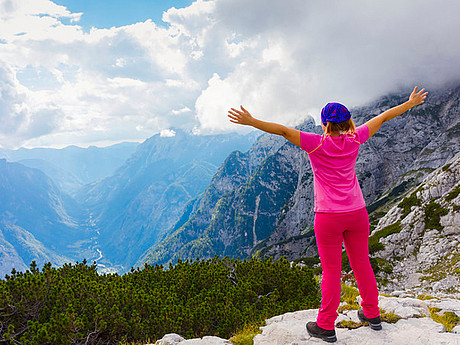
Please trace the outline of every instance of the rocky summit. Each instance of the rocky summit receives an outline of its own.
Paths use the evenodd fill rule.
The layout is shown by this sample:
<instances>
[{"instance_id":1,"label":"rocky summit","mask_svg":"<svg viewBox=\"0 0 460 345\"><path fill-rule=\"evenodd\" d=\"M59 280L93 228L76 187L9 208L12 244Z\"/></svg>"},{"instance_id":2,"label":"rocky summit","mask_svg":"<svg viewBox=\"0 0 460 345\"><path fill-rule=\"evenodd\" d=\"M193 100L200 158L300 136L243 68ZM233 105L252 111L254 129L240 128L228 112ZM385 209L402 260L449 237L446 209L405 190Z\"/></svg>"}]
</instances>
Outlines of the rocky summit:
<instances>
[{"instance_id":1,"label":"rocky summit","mask_svg":"<svg viewBox=\"0 0 460 345\"><path fill-rule=\"evenodd\" d=\"M346 302L342 303L336 323L337 344L348 345L361 345L365 344L380 345L402 345L419 345L423 344L430 345L460 345L460 324L448 332L442 323L437 322L442 315L449 315L460 317L460 300L447 298L433 298L426 300L411 297L403 292L395 292L393 296L379 296L379 306L385 315L391 315L391 317L384 318L382 313L382 321L383 329L379 331L373 331L365 324L360 322L357 316L357 310L348 310ZM322 339L310 337L305 328L307 322L316 320L318 309L310 309L283 314L266 320L266 326L261 327L262 333L255 336L253 345L293 345L326 344ZM217 345L232 344L231 341L212 336L187 340L176 334L167 334L154 345Z\"/></svg>"}]
</instances>

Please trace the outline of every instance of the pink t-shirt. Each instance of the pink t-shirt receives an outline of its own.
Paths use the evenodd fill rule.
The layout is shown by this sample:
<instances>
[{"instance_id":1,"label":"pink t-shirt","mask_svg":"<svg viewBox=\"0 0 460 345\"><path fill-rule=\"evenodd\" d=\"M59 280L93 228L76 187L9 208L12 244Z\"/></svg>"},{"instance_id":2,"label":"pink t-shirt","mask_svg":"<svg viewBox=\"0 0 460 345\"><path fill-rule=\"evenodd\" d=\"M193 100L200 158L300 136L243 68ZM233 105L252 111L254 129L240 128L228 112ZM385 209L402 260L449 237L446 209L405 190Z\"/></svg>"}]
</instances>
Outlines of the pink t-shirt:
<instances>
[{"instance_id":1,"label":"pink t-shirt","mask_svg":"<svg viewBox=\"0 0 460 345\"><path fill-rule=\"evenodd\" d=\"M312 133L300 132L301 148L307 152L312 168L314 176L314 184L315 212L328 212L333 213L354 211L365 207L365 203L361 189L359 185L355 171L355 167L360 145L369 139L369 128L364 124L356 128L355 135L343 134L338 137L332 137L329 135L320 135Z\"/></svg>"}]
</instances>

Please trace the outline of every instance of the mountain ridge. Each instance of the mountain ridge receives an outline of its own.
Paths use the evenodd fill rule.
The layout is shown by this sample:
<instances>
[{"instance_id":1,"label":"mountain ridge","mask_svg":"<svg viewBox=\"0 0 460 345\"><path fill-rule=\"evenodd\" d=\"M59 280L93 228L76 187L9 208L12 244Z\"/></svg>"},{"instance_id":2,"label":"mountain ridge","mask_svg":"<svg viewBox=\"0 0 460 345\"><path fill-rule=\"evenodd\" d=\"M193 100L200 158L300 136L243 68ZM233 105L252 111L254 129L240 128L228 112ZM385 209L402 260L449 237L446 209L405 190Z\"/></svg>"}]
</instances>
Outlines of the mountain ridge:
<instances>
[{"instance_id":1,"label":"mountain ridge","mask_svg":"<svg viewBox=\"0 0 460 345\"><path fill-rule=\"evenodd\" d=\"M243 166L249 164L241 157L228 158L219 171L231 171L232 167L240 164L239 172L232 180L232 175L216 175L207 190L211 191L226 183L229 187L226 194L216 196L209 192L209 201L200 200L203 209L195 215L191 212L187 220L181 219L181 226L173 226L169 232L171 237L166 238L142 257L136 265L141 266L144 262L164 264L179 259L194 258L197 253L206 257L216 254L225 255L225 245L217 244L216 238L227 231L227 248L233 239L241 246L240 237L252 237L252 250L246 250L246 255L271 256L275 258L285 254L290 260L314 256L316 252L313 230L313 178L310 165L305 156L297 147L283 143L282 137L281 142L266 156L260 155L253 165L272 159L278 160L278 170L283 166L298 178L292 180L288 200L271 213L260 213L255 203L259 195L258 204L275 200L278 192L276 185L286 176L273 179L275 172L267 169L263 175L257 177L257 168L249 176ZM437 168L453 157L460 147L459 138L460 87L432 91L428 102L387 123L367 142L363 144L355 166L374 228L376 221L383 215L376 212L380 196L392 192L392 196L400 197L404 191L421 182L432 170ZM379 113L406 100L407 96L393 93L365 106L351 110L356 124L360 125ZM265 238L261 236L254 241L251 231L257 223L267 222L270 217L274 217L276 225ZM259 189L250 188L253 181L266 179L266 188L273 191L264 196ZM252 192L245 194L245 198L228 201L236 195L244 194L243 188ZM311 122L309 131L321 133L320 127ZM261 135L268 140L281 140L273 135ZM246 217L245 225L237 222L239 216ZM207 235L209 227L217 229L212 236ZM255 153L258 149L259 141L250 149ZM165 260L162 255L169 252L174 253ZM191 225L196 217L195 227ZM169 249L168 241L173 245Z\"/></svg>"}]
</instances>

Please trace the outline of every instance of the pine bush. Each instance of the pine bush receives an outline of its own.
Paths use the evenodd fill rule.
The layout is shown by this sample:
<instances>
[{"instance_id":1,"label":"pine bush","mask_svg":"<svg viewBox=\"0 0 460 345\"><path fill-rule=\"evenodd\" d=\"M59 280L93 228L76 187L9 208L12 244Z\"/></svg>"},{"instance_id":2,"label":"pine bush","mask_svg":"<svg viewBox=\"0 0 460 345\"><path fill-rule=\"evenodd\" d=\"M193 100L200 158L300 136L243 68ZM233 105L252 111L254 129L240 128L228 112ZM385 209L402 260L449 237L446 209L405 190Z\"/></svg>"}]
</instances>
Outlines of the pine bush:
<instances>
[{"instance_id":1,"label":"pine bush","mask_svg":"<svg viewBox=\"0 0 460 345\"><path fill-rule=\"evenodd\" d=\"M283 313L302 309L319 307L320 301L319 287L310 269L293 265L287 260L256 259L242 260L215 257L209 260L181 261L166 268L160 265L150 266L135 270L123 275L98 273L95 265L85 263L69 264L56 268L47 262L40 272L34 261L25 273L13 270L4 280L0 280L0 340L8 344L110 344L157 339L168 333L177 333L187 338L201 337L212 334L227 339L245 324L261 323L264 319Z\"/></svg>"}]
</instances>

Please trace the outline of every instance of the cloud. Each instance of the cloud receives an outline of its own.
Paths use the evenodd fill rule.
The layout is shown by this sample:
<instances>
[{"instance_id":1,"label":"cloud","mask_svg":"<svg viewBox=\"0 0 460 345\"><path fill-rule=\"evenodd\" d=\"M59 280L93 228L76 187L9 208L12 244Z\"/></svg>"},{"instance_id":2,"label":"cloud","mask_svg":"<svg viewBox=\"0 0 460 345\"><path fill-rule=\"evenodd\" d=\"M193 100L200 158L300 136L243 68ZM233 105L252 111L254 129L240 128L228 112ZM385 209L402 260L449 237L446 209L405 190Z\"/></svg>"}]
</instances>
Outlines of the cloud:
<instances>
[{"instance_id":1,"label":"cloud","mask_svg":"<svg viewBox=\"0 0 460 345\"><path fill-rule=\"evenodd\" d=\"M229 106L229 100L233 99L251 106L261 117L286 123L295 123L299 117L320 108L329 101L336 100L354 106L367 102L385 93L405 88L409 91L410 85L419 84L433 88L460 78L460 47L453 32L460 33L460 21L456 20L454 13L460 13L460 3L453 1L434 3L430 1L407 1L403 3L396 1L375 2L361 1L346 2L340 1L270 1L262 3L239 0L217 1L213 15L219 18L219 24L233 32L235 36L258 41L258 51L242 49L246 61L237 65L227 76L212 80L197 100L197 116L203 128L227 129L216 120L216 116ZM226 96L218 97L224 90Z\"/></svg>"},{"instance_id":2,"label":"cloud","mask_svg":"<svg viewBox=\"0 0 460 345\"><path fill-rule=\"evenodd\" d=\"M59 121L62 116L62 112L60 108L49 104L44 105L34 102L30 94L29 90L21 86L10 69L3 67L0 63L0 124L0 141L3 147L14 147L31 137L40 137L48 134L55 130Z\"/></svg>"},{"instance_id":3,"label":"cloud","mask_svg":"<svg viewBox=\"0 0 460 345\"><path fill-rule=\"evenodd\" d=\"M155 133L168 133L169 128L193 129L195 133L218 132L243 129L229 122L226 115L229 108L243 105L261 119L294 125L311 113L318 119L318 111L328 101L338 101L353 107L369 101L385 93L401 89L409 91L413 83L432 88L460 79L460 46L457 41L460 25L455 14L460 12L460 2L449 0L438 3L426 0L371 2L363 0L349 1L278 0L256 1L230 0L198 0L188 7L180 9L170 8L163 16L164 25L160 26L150 20L125 26L85 31L77 24L82 13L73 13L49 0L0 0L0 89L0 116L5 125L0 131L0 145L42 145L91 144L102 142L143 139Z\"/></svg>"}]
</instances>

